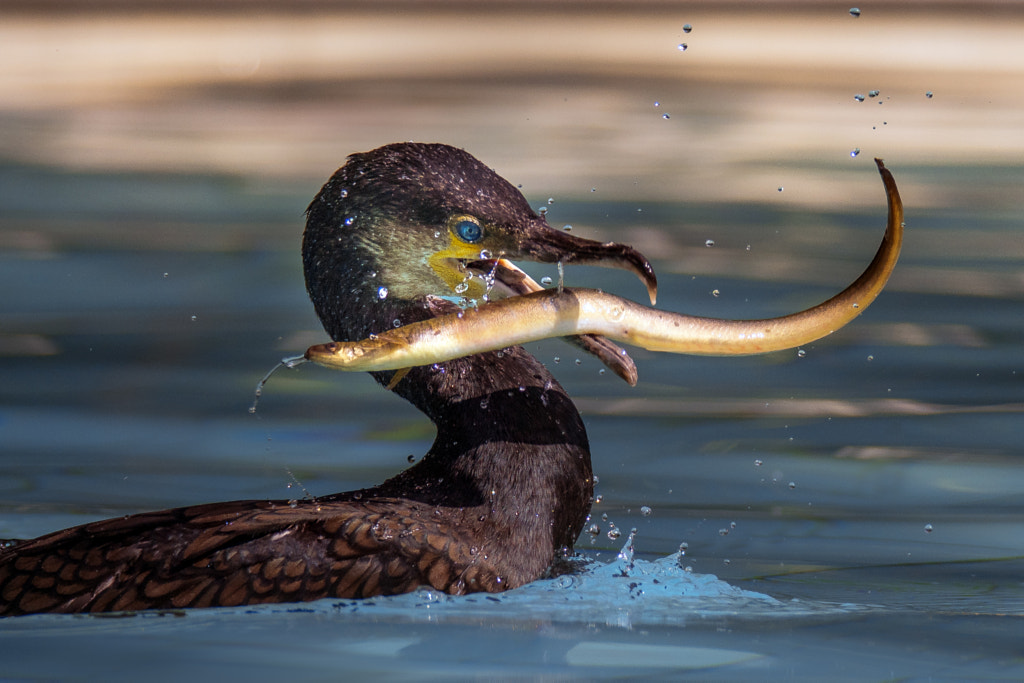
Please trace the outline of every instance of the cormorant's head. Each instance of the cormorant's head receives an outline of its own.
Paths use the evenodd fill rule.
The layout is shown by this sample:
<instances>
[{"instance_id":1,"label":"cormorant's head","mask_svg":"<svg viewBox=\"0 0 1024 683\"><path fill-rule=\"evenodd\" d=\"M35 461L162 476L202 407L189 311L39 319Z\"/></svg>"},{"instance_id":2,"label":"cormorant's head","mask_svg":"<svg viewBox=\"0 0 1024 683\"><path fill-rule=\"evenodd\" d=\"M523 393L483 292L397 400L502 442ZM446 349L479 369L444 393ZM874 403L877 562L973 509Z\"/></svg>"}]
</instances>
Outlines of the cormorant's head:
<instances>
[{"instance_id":1,"label":"cormorant's head","mask_svg":"<svg viewBox=\"0 0 1024 683\"><path fill-rule=\"evenodd\" d=\"M502 259L604 265L628 269L638 274L647 286L653 302L656 280L650 265L640 253L628 246L583 239L550 227L543 218L535 213L517 189L464 150L441 144L398 143L350 156L346 164L333 175L308 208L303 253L307 287L318 313L332 335L349 336L344 327L330 322L341 316L365 317L365 308L374 303L418 302L430 297L479 298L496 286L492 295L523 294L534 283L510 282L523 274ZM363 334L364 330L355 325L351 334Z\"/></svg>"}]
</instances>

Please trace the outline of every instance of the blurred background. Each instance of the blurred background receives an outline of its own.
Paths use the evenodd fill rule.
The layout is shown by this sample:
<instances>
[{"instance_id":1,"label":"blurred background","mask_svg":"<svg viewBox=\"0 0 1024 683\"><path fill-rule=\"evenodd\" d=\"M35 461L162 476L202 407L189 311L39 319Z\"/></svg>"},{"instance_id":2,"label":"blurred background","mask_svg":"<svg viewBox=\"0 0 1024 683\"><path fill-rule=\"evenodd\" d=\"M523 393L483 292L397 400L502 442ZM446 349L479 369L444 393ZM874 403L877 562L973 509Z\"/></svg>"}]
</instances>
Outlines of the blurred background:
<instances>
[{"instance_id":1,"label":"blurred background","mask_svg":"<svg viewBox=\"0 0 1024 683\"><path fill-rule=\"evenodd\" d=\"M0 20L0 537L29 537L85 521L149 509L236 498L293 498L376 484L428 449L434 431L424 418L364 377L306 367L274 375L254 416L248 412L256 382L278 359L326 339L305 295L299 253L305 206L347 154L402 140L446 142L467 149L521 189L552 225L584 236L631 243L651 258L660 279L659 308L724 317L767 317L809 307L841 289L867 265L884 231L885 199L872 158L885 158L906 204L907 232L902 260L881 299L848 328L803 350L757 358L699 359L636 352L641 384L632 389L556 340L531 347L575 396L588 423L601 498L593 517L601 532L578 544L589 553L619 548L608 530L638 527L638 551L663 556L687 541L693 568L778 597L879 604L901 616L841 624L830 633L854 644L834 661L920 674L919 654L951 677L1019 674L1020 626L1002 617L1024 615L1024 421L1024 114L1024 7L1020 3L654 2L4 2ZM569 268L566 282L644 300L641 286L624 274ZM795 656L795 675L824 675L794 643L817 638L802 624L773 656ZM862 657L887 630L899 653L883 662ZM67 648L102 638L87 623ZM38 672L39 661L23 655L20 672ZM429 671L437 651L415 660ZM554 270L525 266L537 280Z\"/></svg>"}]
</instances>

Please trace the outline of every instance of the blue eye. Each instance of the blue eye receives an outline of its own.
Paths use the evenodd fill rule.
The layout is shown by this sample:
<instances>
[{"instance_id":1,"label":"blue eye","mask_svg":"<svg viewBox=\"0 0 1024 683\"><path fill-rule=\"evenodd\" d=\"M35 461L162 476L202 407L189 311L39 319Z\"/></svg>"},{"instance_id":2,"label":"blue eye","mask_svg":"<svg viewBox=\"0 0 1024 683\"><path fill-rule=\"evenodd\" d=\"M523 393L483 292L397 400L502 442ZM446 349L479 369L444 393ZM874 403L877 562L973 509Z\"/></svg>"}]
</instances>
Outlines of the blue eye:
<instances>
[{"instance_id":1,"label":"blue eye","mask_svg":"<svg viewBox=\"0 0 1024 683\"><path fill-rule=\"evenodd\" d=\"M454 227L455 234L462 240L469 243L474 243L479 241L483 236L483 229L481 225L473 220L464 219L458 221Z\"/></svg>"}]
</instances>

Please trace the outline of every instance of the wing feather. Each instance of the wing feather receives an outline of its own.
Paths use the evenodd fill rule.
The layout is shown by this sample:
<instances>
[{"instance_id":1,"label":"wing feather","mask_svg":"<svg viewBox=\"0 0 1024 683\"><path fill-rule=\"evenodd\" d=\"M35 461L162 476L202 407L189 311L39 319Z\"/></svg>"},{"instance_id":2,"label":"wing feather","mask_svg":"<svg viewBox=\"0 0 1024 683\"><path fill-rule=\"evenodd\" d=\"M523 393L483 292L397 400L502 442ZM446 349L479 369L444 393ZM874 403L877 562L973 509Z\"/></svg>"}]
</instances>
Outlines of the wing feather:
<instances>
[{"instance_id":1,"label":"wing feather","mask_svg":"<svg viewBox=\"0 0 1024 683\"><path fill-rule=\"evenodd\" d=\"M439 515L436 509L422 510L408 503L396 513L394 500L303 502L296 506L260 501L244 501L148 513L91 523L13 545L0 553L0 614L123 610L223 606L333 598L357 598L406 592L422 585L455 592L496 589L495 573L469 543L451 532L450 511Z\"/></svg>"}]
</instances>

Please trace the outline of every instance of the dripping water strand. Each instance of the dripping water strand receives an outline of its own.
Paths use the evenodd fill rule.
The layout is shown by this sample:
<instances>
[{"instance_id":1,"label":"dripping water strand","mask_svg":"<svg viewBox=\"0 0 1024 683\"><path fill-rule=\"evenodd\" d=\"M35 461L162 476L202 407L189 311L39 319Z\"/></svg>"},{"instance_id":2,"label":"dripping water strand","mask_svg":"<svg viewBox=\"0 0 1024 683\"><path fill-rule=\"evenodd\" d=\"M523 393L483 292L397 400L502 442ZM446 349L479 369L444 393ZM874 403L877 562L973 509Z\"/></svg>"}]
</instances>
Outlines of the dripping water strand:
<instances>
[{"instance_id":1,"label":"dripping water strand","mask_svg":"<svg viewBox=\"0 0 1024 683\"><path fill-rule=\"evenodd\" d=\"M294 357L288 357L284 358L262 377L258 383L254 392L254 399L249 409L250 414L256 413L258 403L262 395L265 386L273 374L282 367L294 368L308 361L304 356L296 356Z\"/></svg>"},{"instance_id":2,"label":"dripping water strand","mask_svg":"<svg viewBox=\"0 0 1024 683\"><path fill-rule=\"evenodd\" d=\"M316 503L317 501L316 496L312 495L304 485L294 474L290 468L286 468L285 470L291 481L288 485L288 488L295 486L302 490L303 494L303 500L310 501ZM291 504L292 500L288 502Z\"/></svg>"}]
</instances>

